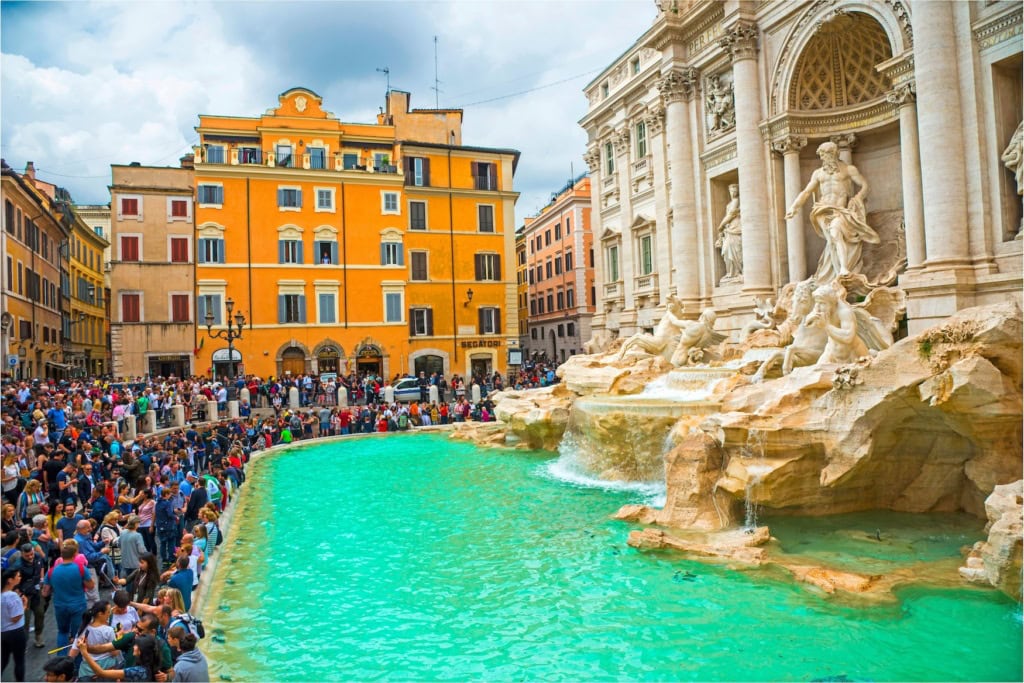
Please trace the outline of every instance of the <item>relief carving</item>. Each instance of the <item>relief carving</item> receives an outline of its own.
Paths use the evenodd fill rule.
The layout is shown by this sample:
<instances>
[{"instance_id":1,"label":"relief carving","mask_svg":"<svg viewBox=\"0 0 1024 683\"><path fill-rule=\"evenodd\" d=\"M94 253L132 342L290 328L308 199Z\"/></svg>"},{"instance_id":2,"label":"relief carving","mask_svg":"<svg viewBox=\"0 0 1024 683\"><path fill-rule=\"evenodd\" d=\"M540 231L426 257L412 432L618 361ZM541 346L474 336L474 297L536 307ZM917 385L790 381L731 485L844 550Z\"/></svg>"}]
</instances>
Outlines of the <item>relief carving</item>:
<instances>
[{"instance_id":1,"label":"relief carving","mask_svg":"<svg viewBox=\"0 0 1024 683\"><path fill-rule=\"evenodd\" d=\"M735 112L733 86L731 74L723 73L708 78L705 85L706 92L705 101L706 123L709 134L721 134L735 127Z\"/></svg>"}]
</instances>

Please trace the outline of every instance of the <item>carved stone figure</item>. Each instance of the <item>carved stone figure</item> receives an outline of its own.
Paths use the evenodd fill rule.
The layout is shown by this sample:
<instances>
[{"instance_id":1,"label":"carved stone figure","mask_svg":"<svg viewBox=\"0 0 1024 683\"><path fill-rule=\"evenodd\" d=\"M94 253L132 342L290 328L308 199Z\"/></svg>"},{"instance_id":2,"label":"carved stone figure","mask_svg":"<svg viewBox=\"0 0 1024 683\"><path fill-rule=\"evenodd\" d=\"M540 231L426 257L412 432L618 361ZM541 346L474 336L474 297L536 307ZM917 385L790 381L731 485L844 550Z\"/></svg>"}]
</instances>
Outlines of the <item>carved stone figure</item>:
<instances>
[{"instance_id":1,"label":"carved stone figure","mask_svg":"<svg viewBox=\"0 0 1024 683\"><path fill-rule=\"evenodd\" d=\"M814 172L806 188L798 195L786 215L787 219L792 218L814 192L820 192L810 212L811 223L817 233L824 238L826 243L813 279L820 284L827 284L841 276L858 273L862 270L862 243L878 244L880 240L876 232L866 223L864 200L868 191L868 184L856 167L838 160L838 147L830 141L819 145L817 152L822 162L822 167ZM854 184L860 187L854 194Z\"/></svg>"},{"instance_id":2,"label":"carved stone figure","mask_svg":"<svg viewBox=\"0 0 1024 683\"><path fill-rule=\"evenodd\" d=\"M804 324L805 319L812 311L814 304L812 294L815 286L812 279L799 282L794 290L789 315L778 327L780 346L786 347L775 352L764 361L753 377L752 381L760 381L777 364L781 361L783 374L787 374L796 366L812 365L821 355L825 348L826 336L821 329L809 327Z\"/></svg>"},{"instance_id":3,"label":"carved stone figure","mask_svg":"<svg viewBox=\"0 0 1024 683\"><path fill-rule=\"evenodd\" d=\"M762 330L769 330L775 327L777 323L776 318L776 308L775 299L769 298L755 297L755 303L753 311L755 319L744 326L741 335L741 340L746 340L752 333Z\"/></svg>"},{"instance_id":4,"label":"carved stone figure","mask_svg":"<svg viewBox=\"0 0 1024 683\"><path fill-rule=\"evenodd\" d=\"M739 188L737 184L730 184L728 188L730 199L727 205L725 215L717 228L718 236L714 245L720 249L726 271L721 283L734 282L742 280L742 245Z\"/></svg>"},{"instance_id":5,"label":"carved stone figure","mask_svg":"<svg viewBox=\"0 0 1024 683\"><path fill-rule=\"evenodd\" d=\"M615 333L607 329L603 329L599 330L595 329L590 340L583 344L583 351L587 354L598 354L606 352L608 348L617 337L617 332Z\"/></svg>"},{"instance_id":6,"label":"carved stone figure","mask_svg":"<svg viewBox=\"0 0 1024 683\"><path fill-rule=\"evenodd\" d=\"M716 320L716 313L711 309L705 309L697 321L685 321L680 325L681 333L679 341L671 358L671 363L677 367L701 361L703 355L703 349L719 343L725 340L727 335L715 332L714 327Z\"/></svg>"},{"instance_id":7,"label":"carved stone figure","mask_svg":"<svg viewBox=\"0 0 1024 683\"><path fill-rule=\"evenodd\" d=\"M707 82L706 109L708 116L708 126L709 132L723 132L735 127L735 117L733 87L731 83L722 81L721 76L711 76Z\"/></svg>"},{"instance_id":8,"label":"carved stone figure","mask_svg":"<svg viewBox=\"0 0 1024 683\"><path fill-rule=\"evenodd\" d=\"M1024 195L1024 120L1018 126L1009 143L1001 155L1001 160L1010 171L1014 173L1018 195ZM1021 239L1024 234L1024 220L1023 218L1015 239Z\"/></svg>"},{"instance_id":9,"label":"carved stone figure","mask_svg":"<svg viewBox=\"0 0 1024 683\"><path fill-rule=\"evenodd\" d=\"M623 358L627 353L636 352L649 355L661 355L667 359L669 358L668 353L671 349L671 343L684 323L681 319L682 311L681 301L674 295L669 295L667 302L667 309L652 334L640 333L635 334L624 342L615 357L617 359Z\"/></svg>"},{"instance_id":10,"label":"carved stone figure","mask_svg":"<svg viewBox=\"0 0 1024 683\"><path fill-rule=\"evenodd\" d=\"M804 321L808 326L822 329L828 338L821 356L817 359L817 363L850 363L868 354L868 348L858 335L857 317L852 307L843 299L832 285L826 285L813 290L814 308Z\"/></svg>"}]
</instances>

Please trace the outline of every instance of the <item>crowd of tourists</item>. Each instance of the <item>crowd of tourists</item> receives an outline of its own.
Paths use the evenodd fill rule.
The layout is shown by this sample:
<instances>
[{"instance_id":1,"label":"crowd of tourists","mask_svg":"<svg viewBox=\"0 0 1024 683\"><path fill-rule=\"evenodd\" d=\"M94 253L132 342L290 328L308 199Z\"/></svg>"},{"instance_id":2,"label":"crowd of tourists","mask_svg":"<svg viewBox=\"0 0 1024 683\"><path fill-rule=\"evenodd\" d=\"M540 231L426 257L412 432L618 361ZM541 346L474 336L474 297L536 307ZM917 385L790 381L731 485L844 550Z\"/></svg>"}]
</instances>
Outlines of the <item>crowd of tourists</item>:
<instances>
[{"instance_id":1,"label":"crowd of tourists","mask_svg":"<svg viewBox=\"0 0 1024 683\"><path fill-rule=\"evenodd\" d=\"M194 591L224 537L218 520L245 479L245 467L253 452L277 445L335 435L398 431L470 420L493 421L494 406L487 394L505 386L501 376L446 379L436 374L419 376L420 400L385 403L389 382L370 373L339 378L304 376L266 381L253 377L218 382L201 378L122 381L26 381L5 383L0 401L2 469L2 644L3 668L13 659L15 679L24 680L27 647L51 647L53 656L46 666L47 680L209 680L205 658L196 644L206 635L202 622L195 617ZM154 411L158 425L171 423L171 410L180 405L187 424L126 440L126 420L134 414L140 427L147 412ZM205 422L208 402L216 402L222 416L229 400L239 400L239 418ZM514 378L518 387L548 381L543 369ZM44 625L48 611L56 625L56 642L45 642ZM338 388L345 388L351 405L337 405ZM292 406L291 389L299 392L299 407Z\"/></svg>"}]
</instances>

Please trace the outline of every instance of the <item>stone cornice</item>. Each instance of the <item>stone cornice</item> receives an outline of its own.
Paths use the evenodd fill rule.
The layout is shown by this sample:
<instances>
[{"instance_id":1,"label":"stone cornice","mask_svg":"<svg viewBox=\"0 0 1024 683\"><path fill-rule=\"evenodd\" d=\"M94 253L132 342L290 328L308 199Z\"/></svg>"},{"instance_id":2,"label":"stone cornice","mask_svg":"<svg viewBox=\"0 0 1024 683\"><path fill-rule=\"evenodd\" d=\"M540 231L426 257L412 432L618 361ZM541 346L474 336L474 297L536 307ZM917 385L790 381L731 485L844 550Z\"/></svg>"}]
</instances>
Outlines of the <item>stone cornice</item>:
<instances>
[{"instance_id":1,"label":"stone cornice","mask_svg":"<svg viewBox=\"0 0 1024 683\"><path fill-rule=\"evenodd\" d=\"M974 38L981 50L997 45L1022 34L1022 21L1024 17L1020 9L1020 5L1016 4L1008 13L989 18L978 22L972 27Z\"/></svg>"},{"instance_id":2,"label":"stone cornice","mask_svg":"<svg viewBox=\"0 0 1024 683\"><path fill-rule=\"evenodd\" d=\"M838 130L849 132L868 130L898 119L898 106L884 98L879 98L871 102L847 109L818 112L786 112L763 122L760 126L762 137L766 142L779 140L789 135L804 135L810 137L820 137L832 135Z\"/></svg>"},{"instance_id":3,"label":"stone cornice","mask_svg":"<svg viewBox=\"0 0 1024 683\"><path fill-rule=\"evenodd\" d=\"M732 63L746 59L757 59L759 31L756 23L748 20L739 20L727 29L724 34L719 40L719 46L730 55Z\"/></svg>"},{"instance_id":4,"label":"stone cornice","mask_svg":"<svg viewBox=\"0 0 1024 683\"><path fill-rule=\"evenodd\" d=\"M702 166L706 171L722 164L737 157L737 152L735 140L728 143L709 150L703 153L700 158Z\"/></svg>"}]
</instances>

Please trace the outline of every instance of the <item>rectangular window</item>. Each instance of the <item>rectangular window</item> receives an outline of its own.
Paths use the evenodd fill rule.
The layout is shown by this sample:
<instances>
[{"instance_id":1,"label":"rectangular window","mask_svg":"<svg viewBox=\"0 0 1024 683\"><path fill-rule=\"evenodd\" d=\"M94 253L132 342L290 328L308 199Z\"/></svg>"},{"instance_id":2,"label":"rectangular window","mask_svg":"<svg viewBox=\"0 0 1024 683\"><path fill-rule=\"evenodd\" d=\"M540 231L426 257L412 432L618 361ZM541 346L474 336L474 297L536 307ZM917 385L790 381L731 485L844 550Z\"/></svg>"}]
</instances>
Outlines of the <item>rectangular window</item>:
<instances>
[{"instance_id":1,"label":"rectangular window","mask_svg":"<svg viewBox=\"0 0 1024 683\"><path fill-rule=\"evenodd\" d=\"M338 245L336 241L314 241L314 250L316 258L316 263L323 265L338 265Z\"/></svg>"},{"instance_id":2,"label":"rectangular window","mask_svg":"<svg viewBox=\"0 0 1024 683\"><path fill-rule=\"evenodd\" d=\"M490 205L478 205L478 228L480 232L494 233L494 207Z\"/></svg>"},{"instance_id":3,"label":"rectangular window","mask_svg":"<svg viewBox=\"0 0 1024 683\"><path fill-rule=\"evenodd\" d=\"M434 333L433 328L432 309L426 308L409 308L409 316L410 336L432 336Z\"/></svg>"},{"instance_id":4,"label":"rectangular window","mask_svg":"<svg viewBox=\"0 0 1024 683\"><path fill-rule=\"evenodd\" d=\"M172 218L188 218L188 201L184 199L172 199L170 202L170 214Z\"/></svg>"},{"instance_id":5,"label":"rectangular window","mask_svg":"<svg viewBox=\"0 0 1024 683\"><path fill-rule=\"evenodd\" d=\"M6 260L6 284L8 291L14 291L14 278L13 261L11 257L7 255Z\"/></svg>"},{"instance_id":6,"label":"rectangular window","mask_svg":"<svg viewBox=\"0 0 1024 683\"><path fill-rule=\"evenodd\" d=\"M565 308L564 294L562 291L558 291L556 296L557 304L557 310L561 310Z\"/></svg>"},{"instance_id":7,"label":"rectangular window","mask_svg":"<svg viewBox=\"0 0 1024 683\"><path fill-rule=\"evenodd\" d=\"M557 240L561 239L561 223L557 223L554 228L554 236L555 240Z\"/></svg>"},{"instance_id":8,"label":"rectangular window","mask_svg":"<svg viewBox=\"0 0 1024 683\"><path fill-rule=\"evenodd\" d=\"M207 325L220 326L222 323L222 318L221 295L217 294L213 295L205 295L201 294L196 297L196 302L197 320L200 325ZM208 314L213 314L209 318Z\"/></svg>"},{"instance_id":9,"label":"rectangular window","mask_svg":"<svg viewBox=\"0 0 1024 683\"><path fill-rule=\"evenodd\" d=\"M536 315L537 313L537 301L535 300L531 300L530 303L530 314L532 315Z\"/></svg>"},{"instance_id":10,"label":"rectangular window","mask_svg":"<svg viewBox=\"0 0 1024 683\"><path fill-rule=\"evenodd\" d=\"M139 261L139 236L121 236L120 241L120 260L126 262L135 262Z\"/></svg>"},{"instance_id":11,"label":"rectangular window","mask_svg":"<svg viewBox=\"0 0 1024 683\"><path fill-rule=\"evenodd\" d=\"M418 157L405 157L405 181L406 185L424 187L430 185L429 172L429 159Z\"/></svg>"},{"instance_id":12,"label":"rectangular window","mask_svg":"<svg viewBox=\"0 0 1024 683\"><path fill-rule=\"evenodd\" d=\"M565 234L568 236L571 232L571 215L566 217L565 226Z\"/></svg>"},{"instance_id":13,"label":"rectangular window","mask_svg":"<svg viewBox=\"0 0 1024 683\"><path fill-rule=\"evenodd\" d=\"M197 189L198 201L200 205L222 205L224 194L222 185L216 185L200 184Z\"/></svg>"},{"instance_id":14,"label":"rectangular window","mask_svg":"<svg viewBox=\"0 0 1024 683\"><path fill-rule=\"evenodd\" d=\"M279 208L301 208L302 204L302 196L301 189L295 188L279 188L277 192L278 204Z\"/></svg>"},{"instance_id":15,"label":"rectangular window","mask_svg":"<svg viewBox=\"0 0 1024 683\"><path fill-rule=\"evenodd\" d=\"M573 308L575 305L574 289L568 289L566 292L566 304L568 308Z\"/></svg>"},{"instance_id":16,"label":"rectangular window","mask_svg":"<svg viewBox=\"0 0 1024 683\"><path fill-rule=\"evenodd\" d=\"M544 242L545 246L550 246L551 242L551 230L549 229L545 231L544 238Z\"/></svg>"},{"instance_id":17,"label":"rectangular window","mask_svg":"<svg viewBox=\"0 0 1024 683\"><path fill-rule=\"evenodd\" d=\"M420 201L409 201L409 230L427 230L426 219L426 202Z\"/></svg>"},{"instance_id":18,"label":"rectangular window","mask_svg":"<svg viewBox=\"0 0 1024 683\"><path fill-rule=\"evenodd\" d=\"M170 240L170 263L187 263L189 259L189 239L184 237L172 237Z\"/></svg>"},{"instance_id":19,"label":"rectangular window","mask_svg":"<svg viewBox=\"0 0 1024 683\"><path fill-rule=\"evenodd\" d=\"M23 340L32 338L32 325L31 321L23 320L19 322L19 337Z\"/></svg>"},{"instance_id":20,"label":"rectangular window","mask_svg":"<svg viewBox=\"0 0 1024 683\"><path fill-rule=\"evenodd\" d=\"M305 296L297 294L284 294L279 296L279 323L292 323L305 324L306 320L305 301Z\"/></svg>"},{"instance_id":21,"label":"rectangular window","mask_svg":"<svg viewBox=\"0 0 1024 683\"><path fill-rule=\"evenodd\" d=\"M630 63L631 73L634 75L639 74L640 70L640 61L639 57L633 59Z\"/></svg>"},{"instance_id":22,"label":"rectangular window","mask_svg":"<svg viewBox=\"0 0 1024 683\"><path fill-rule=\"evenodd\" d=\"M646 125L644 122L640 122L635 125L636 143L636 150L637 158L641 159L647 156Z\"/></svg>"},{"instance_id":23,"label":"rectangular window","mask_svg":"<svg viewBox=\"0 0 1024 683\"><path fill-rule=\"evenodd\" d=\"M202 238L197 241L198 252L197 257L199 263L225 263L224 239Z\"/></svg>"},{"instance_id":24,"label":"rectangular window","mask_svg":"<svg viewBox=\"0 0 1024 683\"><path fill-rule=\"evenodd\" d=\"M279 263L284 264L303 264L303 243L299 240L279 240Z\"/></svg>"},{"instance_id":25,"label":"rectangular window","mask_svg":"<svg viewBox=\"0 0 1024 683\"><path fill-rule=\"evenodd\" d=\"M556 257L554 261L554 269L555 275L560 275L562 272L562 261L560 258Z\"/></svg>"},{"instance_id":26,"label":"rectangular window","mask_svg":"<svg viewBox=\"0 0 1024 683\"><path fill-rule=\"evenodd\" d=\"M542 314L545 312L544 307L544 300L543 296L539 296L537 300L537 308L538 314Z\"/></svg>"},{"instance_id":27,"label":"rectangular window","mask_svg":"<svg viewBox=\"0 0 1024 683\"><path fill-rule=\"evenodd\" d=\"M388 162L390 158L387 153L376 152L378 153L374 153L373 162L374 170L379 172L384 170L384 166L388 166Z\"/></svg>"},{"instance_id":28,"label":"rectangular window","mask_svg":"<svg viewBox=\"0 0 1024 683\"><path fill-rule=\"evenodd\" d=\"M384 192L382 196L382 213L399 213L399 195L395 192Z\"/></svg>"},{"instance_id":29,"label":"rectangular window","mask_svg":"<svg viewBox=\"0 0 1024 683\"><path fill-rule=\"evenodd\" d=\"M645 275L650 274L653 270L652 245L652 235L645 235L640 240L640 274Z\"/></svg>"},{"instance_id":30,"label":"rectangular window","mask_svg":"<svg viewBox=\"0 0 1024 683\"><path fill-rule=\"evenodd\" d=\"M474 188L478 190L497 190L497 182L496 165L492 163L473 162L472 167L472 171L474 178Z\"/></svg>"},{"instance_id":31,"label":"rectangular window","mask_svg":"<svg viewBox=\"0 0 1024 683\"><path fill-rule=\"evenodd\" d=\"M568 322L566 330L567 336L571 337L575 336L575 326L573 322Z\"/></svg>"},{"instance_id":32,"label":"rectangular window","mask_svg":"<svg viewBox=\"0 0 1024 683\"><path fill-rule=\"evenodd\" d=\"M552 268L552 263L550 260L546 262L545 266L546 278L550 278L553 277Z\"/></svg>"},{"instance_id":33,"label":"rectangular window","mask_svg":"<svg viewBox=\"0 0 1024 683\"><path fill-rule=\"evenodd\" d=\"M335 304L335 294L331 293L318 293L319 318L319 322L323 324L332 324L336 323Z\"/></svg>"},{"instance_id":34,"label":"rectangular window","mask_svg":"<svg viewBox=\"0 0 1024 683\"><path fill-rule=\"evenodd\" d=\"M411 268L410 280L415 281L428 281L427 252L417 251L410 252Z\"/></svg>"},{"instance_id":35,"label":"rectangular window","mask_svg":"<svg viewBox=\"0 0 1024 683\"><path fill-rule=\"evenodd\" d=\"M565 252L564 261L564 267L567 272L572 270L573 264L572 251Z\"/></svg>"},{"instance_id":36,"label":"rectangular window","mask_svg":"<svg viewBox=\"0 0 1024 683\"><path fill-rule=\"evenodd\" d=\"M14 206L10 200L5 200L5 229L10 235L15 235L15 211Z\"/></svg>"},{"instance_id":37,"label":"rectangular window","mask_svg":"<svg viewBox=\"0 0 1024 683\"><path fill-rule=\"evenodd\" d=\"M135 217L139 216L139 200L136 198L121 198L121 215L125 217Z\"/></svg>"},{"instance_id":38,"label":"rectangular window","mask_svg":"<svg viewBox=\"0 0 1024 683\"><path fill-rule=\"evenodd\" d=\"M605 142L605 169L606 175L612 175L615 171L615 160L612 142Z\"/></svg>"},{"instance_id":39,"label":"rectangular window","mask_svg":"<svg viewBox=\"0 0 1024 683\"><path fill-rule=\"evenodd\" d=\"M396 265L404 265L403 252L401 243L389 242L385 242L381 244L381 265L387 266Z\"/></svg>"},{"instance_id":40,"label":"rectangular window","mask_svg":"<svg viewBox=\"0 0 1024 683\"><path fill-rule=\"evenodd\" d=\"M136 293L132 294L121 294L121 322L140 322L140 295Z\"/></svg>"},{"instance_id":41,"label":"rectangular window","mask_svg":"<svg viewBox=\"0 0 1024 683\"><path fill-rule=\"evenodd\" d=\"M289 145L277 145L275 149L276 155L276 165L279 167L291 167L295 164L293 162L292 147Z\"/></svg>"},{"instance_id":42,"label":"rectangular window","mask_svg":"<svg viewBox=\"0 0 1024 683\"><path fill-rule=\"evenodd\" d=\"M225 151L224 146L220 145L206 145L206 162L209 163L223 164L225 161Z\"/></svg>"},{"instance_id":43,"label":"rectangular window","mask_svg":"<svg viewBox=\"0 0 1024 683\"><path fill-rule=\"evenodd\" d=\"M552 293L548 293L546 297L546 302L547 308L549 312L553 312L555 310L554 305L554 298Z\"/></svg>"},{"instance_id":44,"label":"rectangular window","mask_svg":"<svg viewBox=\"0 0 1024 683\"><path fill-rule=\"evenodd\" d=\"M608 261L609 282L617 282L619 279L619 267L618 246L612 246L607 249Z\"/></svg>"},{"instance_id":45,"label":"rectangular window","mask_svg":"<svg viewBox=\"0 0 1024 683\"><path fill-rule=\"evenodd\" d=\"M530 285L533 285L535 281L534 278L534 273L533 269L528 269L528 281Z\"/></svg>"},{"instance_id":46,"label":"rectangular window","mask_svg":"<svg viewBox=\"0 0 1024 683\"><path fill-rule=\"evenodd\" d=\"M402 297L401 293L395 292L389 292L385 294L385 322L402 322Z\"/></svg>"},{"instance_id":47,"label":"rectangular window","mask_svg":"<svg viewBox=\"0 0 1024 683\"><path fill-rule=\"evenodd\" d=\"M557 336L560 338L564 337L564 325L560 323L557 327Z\"/></svg>"},{"instance_id":48,"label":"rectangular window","mask_svg":"<svg viewBox=\"0 0 1024 683\"><path fill-rule=\"evenodd\" d=\"M255 147L239 147L239 162L242 164L262 164L262 150Z\"/></svg>"},{"instance_id":49,"label":"rectangular window","mask_svg":"<svg viewBox=\"0 0 1024 683\"><path fill-rule=\"evenodd\" d=\"M334 210L334 191L331 189L318 188L316 191L317 201L317 209L332 211ZM299 205L301 207L301 199Z\"/></svg>"},{"instance_id":50,"label":"rectangular window","mask_svg":"<svg viewBox=\"0 0 1024 683\"><path fill-rule=\"evenodd\" d=\"M538 265L536 268L536 279L538 283L544 280L543 269L543 265Z\"/></svg>"},{"instance_id":51,"label":"rectangular window","mask_svg":"<svg viewBox=\"0 0 1024 683\"><path fill-rule=\"evenodd\" d=\"M343 170L351 170L355 169L358 163L358 155L353 153L344 153L343 156Z\"/></svg>"},{"instance_id":52,"label":"rectangular window","mask_svg":"<svg viewBox=\"0 0 1024 683\"><path fill-rule=\"evenodd\" d=\"M478 309L479 334L500 334L500 309L495 307L482 307Z\"/></svg>"},{"instance_id":53,"label":"rectangular window","mask_svg":"<svg viewBox=\"0 0 1024 683\"><path fill-rule=\"evenodd\" d=\"M187 294L173 294L171 297L171 322L190 322L189 307L190 296Z\"/></svg>"},{"instance_id":54,"label":"rectangular window","mask_svg":"<svg viewBox=\"0 0 1024 683\"><path fill-rule=\"evenodd\" d=\"M326 150L323 148L315 147L311 147L306 149L310 156L310 168L313 169L321 170L326 168Z\"/></svg>"},{"instance_id":55,"label":"rectangular window","mask_svg":"<svg viewBox=\"0 0 1024 683\"><path fill-rule=\"evenodd\" d=\"M474 258L475 262L475 279L478 281L501 281L500 254L476 254Z\"/></svg>"}]
</instances>

